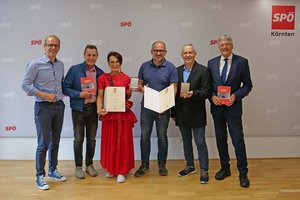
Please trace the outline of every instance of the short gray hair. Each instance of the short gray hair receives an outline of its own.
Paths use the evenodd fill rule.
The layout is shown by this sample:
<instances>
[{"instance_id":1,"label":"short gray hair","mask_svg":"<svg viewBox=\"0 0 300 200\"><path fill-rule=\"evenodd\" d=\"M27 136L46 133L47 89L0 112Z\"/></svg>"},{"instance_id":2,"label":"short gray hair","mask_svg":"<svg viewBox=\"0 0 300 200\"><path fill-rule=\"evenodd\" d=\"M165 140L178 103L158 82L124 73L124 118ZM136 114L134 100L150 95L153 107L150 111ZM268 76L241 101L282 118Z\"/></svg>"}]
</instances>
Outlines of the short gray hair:
<instances>
[{"instance_id":1,"label":"short gray hair","mask_svg":"<svg viewBox=\"0 0 300 200\"><path fill-rule=\"evenodd\" d=\"M58 36L54 35L49 35L45 38L44 43L45 46L47 44L47 40L50 38L56 38L58 41L60 46L60 40Z\"/></svg>"},{"instance_id":2,"label":"short gray hair","mask_svg":"<svg viewBox=\"0 0 300 200\"><path fill-rule=\"evenodd\" d=\"M166 51L166 45L163 41L159 40L155 41L152 43L152 48L151 48L152 50L154 46L159 43L162 44L163 44L163 45Z\"/></svg>"},{"instance_id":3,"label":"short gray hair","mask_svg":"<svg viewBox=\"0 0 300 200\"><path fill-rule=\"evenodd\" d=\"M192 47L192 49L196 54L196 51L194 47L191 43L190 43L183 45L183 46L181 50L182 53L183 51L183 49L188 46Z\"/></svg>"},{"instance_id":4,"label":"short gray hair","mask_svg":"<svg viewBox=\"0 0 300 200\"><path fill-rule=\"evenodd\" d=\"M226 40L228 40L232 45L233 43L233 41L231 36L226 34L223 35L218 38L218 46L219 46L221 41Z\"/></svg>"}]
</instances>

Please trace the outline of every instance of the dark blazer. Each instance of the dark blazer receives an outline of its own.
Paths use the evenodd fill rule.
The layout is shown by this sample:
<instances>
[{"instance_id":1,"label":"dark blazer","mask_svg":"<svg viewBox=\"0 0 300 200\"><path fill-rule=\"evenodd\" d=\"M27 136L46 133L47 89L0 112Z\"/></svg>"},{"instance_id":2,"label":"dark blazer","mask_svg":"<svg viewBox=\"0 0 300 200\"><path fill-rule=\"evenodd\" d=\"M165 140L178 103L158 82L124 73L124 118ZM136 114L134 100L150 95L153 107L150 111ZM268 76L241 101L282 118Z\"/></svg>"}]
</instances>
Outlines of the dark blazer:
<instances>
[{"instance_id":1,"label":"dark blazer","mask_svg":"<svg viewBox=\"0 0 300 200\"><path fill-rule=\"evenodd\" d=\"M211 101L211 114L219 116L223 115L223 111L227 110L231 116L242 116L242 100L245 96L249 94L253 86L251 80L249 67L247 59L237 55L233 54L231 66L225 85L223 83L219 72L219 68L221 56L216 57L208 61L208 69L210 73L213 84L213 90L212 95L217 95L217 86L222 85L231 86L231 93L235 93L236 99L232 106L228 107L229 106L215 106Z\"/></svg>"},{"instance_id":2,"label":"dark blazer","mask_svg":"<svg viewBox=\"0 0 300 200\"><path fill-rule=\"evenodd\" d=\"M206 67L196 62L192 68L191 72L187 81L190 83L190 91L193 91L193 95L189 98L184 99L180 97L181 83L183 80L183 75L184 65L179 66L177 69L179 81L178 84L178 88L175 100L175 107L172 108L171 113L171 117L176 118L175 121L177 126L184 126L193 128L206 126L207 123L206 118L206 114L205 101L211 93L211 86L209 73Z\"/></svg>"}]
</instances>

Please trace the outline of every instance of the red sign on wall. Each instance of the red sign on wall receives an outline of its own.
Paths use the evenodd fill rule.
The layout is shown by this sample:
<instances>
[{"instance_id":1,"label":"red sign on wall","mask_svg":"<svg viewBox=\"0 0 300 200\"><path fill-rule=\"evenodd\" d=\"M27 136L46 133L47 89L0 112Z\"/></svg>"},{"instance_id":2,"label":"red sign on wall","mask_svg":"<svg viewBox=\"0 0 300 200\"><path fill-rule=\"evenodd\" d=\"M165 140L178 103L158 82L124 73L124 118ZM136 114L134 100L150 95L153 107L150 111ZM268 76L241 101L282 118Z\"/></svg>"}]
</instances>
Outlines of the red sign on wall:
<instances>
[{"instance_id":1,"label":"red sign on wall","mask_svg":"<svg viewBox=\"0 0 300 200\"><path fill-rule=\"evenodd\" d=\"M14 125L12 126L5 126L5 131L16 131L16 126Z\"/></svg>"},{"instance_id":2,"label":"red sign on wall","mask_svg":"<svg viewBox=\"0 0 300 200\"><path fill-rule=\"evenodd\" d=\"M280 5L276 6L272 6L272 29L290 30L294 30L295 24L295 6L287 6Z\"/></svg>"}]
</instances>

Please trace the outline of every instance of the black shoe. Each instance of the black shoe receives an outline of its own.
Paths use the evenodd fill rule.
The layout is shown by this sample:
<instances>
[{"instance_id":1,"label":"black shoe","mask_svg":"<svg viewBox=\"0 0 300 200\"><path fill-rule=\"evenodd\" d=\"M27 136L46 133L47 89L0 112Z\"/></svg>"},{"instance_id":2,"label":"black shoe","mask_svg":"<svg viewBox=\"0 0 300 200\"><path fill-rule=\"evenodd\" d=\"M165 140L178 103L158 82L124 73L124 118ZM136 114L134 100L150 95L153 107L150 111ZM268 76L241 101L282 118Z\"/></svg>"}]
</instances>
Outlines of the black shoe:
<instances>
[{"instance_id":1,"label":"black shoe","mask_svg":"<svg viewBox=\"0 0 300 200\"><path fill-rule=\"evenodd\" d=\"M250 182L246 174L242 175L239 176L240 184L241 187L248 188L250 186Z\"/></svg>"},{"instance_id":2,"label":"black shoe","mask_svg":"<svg viewBox=\"0 0 300 200\"><path fill-rule=\"evenodd\" d=\"M145 164L142 164L139 169L135 172L134 176L136 177L140 177L147 173L148 171L149 173L149 165Z\"/></svg>"},{"instance_id":3,"label":"black shoe","mask_svg":"<svg viewBox=\"0 0 300 200\"><path fill-rule=\"evenodd\" d=\"M220 170L216 173L215 178L217 180L223 180L227 177L232 175L231 174L230 168L221 168L221 170Z\"/></svg>"},{"instance_id":4,"label":"black shoe","mask_svg":"<svg viewBox=\"0 0 300 200\"><path fill-rule=\"evenodd\" d=\"M186 168L182 170L178 173L178 176L181 177L188 176L190 174L196 173L196 171L194 167L192 166L186 166Z\"/></svg>"},{"instance_id":5,"label":"black shoe","mask_svg":"<svg viewBox=\"0 0 300 200\"><path fill-rule=\"evenodd\" d=\"M159 175L162 176L167 176L168 175L168 171L166 167L165 163L161 162L159 162L158 166L159 164Z\"/></svg>"},{"instance_id":6,"label":"black shoe","mask_svg":"<svg viewBox=\"0 0 300 200\"><path fill-rule=\"evenodd\" d=\"M207 184L209 181L209 175L208 170L201 170L200 181L201 184Z\"/></svg>"}]
</instances>

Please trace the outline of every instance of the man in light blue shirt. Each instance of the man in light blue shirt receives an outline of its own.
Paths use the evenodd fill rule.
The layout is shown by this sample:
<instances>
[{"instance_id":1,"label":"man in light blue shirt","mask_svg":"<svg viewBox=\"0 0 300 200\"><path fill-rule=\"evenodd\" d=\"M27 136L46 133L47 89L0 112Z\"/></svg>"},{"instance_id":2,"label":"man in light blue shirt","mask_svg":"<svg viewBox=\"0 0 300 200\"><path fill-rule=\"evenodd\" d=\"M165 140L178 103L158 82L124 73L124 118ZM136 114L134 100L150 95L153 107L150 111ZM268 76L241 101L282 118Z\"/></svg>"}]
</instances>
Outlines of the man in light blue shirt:
<instances>
[{"instance_id":1,"label":"man in light blue shirt","mask_svg":"<svg viewBox=\"0 0 300 200\"><path fill-rule=\"evenodd\" d=\"M50 188L45 179L45 169L46 155L48 150L49 167L48 177L57 181L66 181L66 177L62 176L57 170L58 161L57 161L59 145L63 122L65 105L62 100L63 96L62 89L62 83L64 75L64 64L55 58L60 48L60 41L58 37L54 35L50 35L46 37L44 44L45 55L38 59L32 61L27 65L22 85L23 90L27 93L28 96L35 96L34 117L37 133L37 143L38 143L36 151L36 184L39 189L46 190Z\"/></svg>"}]
</instances>

